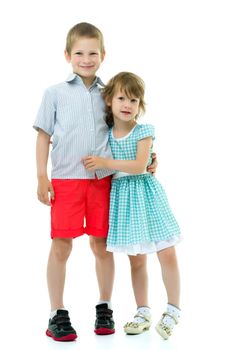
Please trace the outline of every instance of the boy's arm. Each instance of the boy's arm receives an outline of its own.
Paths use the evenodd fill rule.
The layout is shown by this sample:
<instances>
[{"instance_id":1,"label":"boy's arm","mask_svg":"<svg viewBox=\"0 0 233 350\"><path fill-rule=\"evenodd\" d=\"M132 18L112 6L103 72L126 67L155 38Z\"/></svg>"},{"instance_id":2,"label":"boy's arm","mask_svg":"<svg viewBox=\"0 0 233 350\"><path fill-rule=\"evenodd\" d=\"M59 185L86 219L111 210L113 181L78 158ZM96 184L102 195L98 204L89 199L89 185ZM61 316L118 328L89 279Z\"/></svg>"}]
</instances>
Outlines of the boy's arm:
<instances>
[{"instance_id":1,"label":"boy's arm","mask_svg":"<svg viewBox=\"0 0 233 350\"><path fill-rule=\"evenodd\" d=\"M152 163L148 166L147 167L147 171L153 174L156 172L157 166L158 164L157 157L156 153L152 153Z\"/></svg>"},{"instance_id":2,"label":"boy's arm","mask_svg":"<svg viewBox=\"0 0 233 350\"><path fill-rule=\"evenodd\" d=\"M37 175L38 181L38 187L37 191L38 199L43 203L50 206L50 202L48 194L49 191L51 199L54 199L54 191L51 183L48 178L47 171L47 166L49 150L50 140L50 136L46 133L43 130L39 129L37 137L36 150Z\"/></svg>"},{"instance_id":3,"label":"boy's arm","mask_svg":"<svg viewBox=\"0 0 233 350\"><path fill-rule=\"evenodd\" d=\"M143 139L138 142L137 149L136 160L117 160L99 157L91 156L84 158L84 164L85 168L89 171L94 171L98 169L106 168L110 169L124 172L132 174L139 174L143 173L146 169L149 157L150 150L152 145L152 137L148 137Z\"/></svg>"}]
</instances>

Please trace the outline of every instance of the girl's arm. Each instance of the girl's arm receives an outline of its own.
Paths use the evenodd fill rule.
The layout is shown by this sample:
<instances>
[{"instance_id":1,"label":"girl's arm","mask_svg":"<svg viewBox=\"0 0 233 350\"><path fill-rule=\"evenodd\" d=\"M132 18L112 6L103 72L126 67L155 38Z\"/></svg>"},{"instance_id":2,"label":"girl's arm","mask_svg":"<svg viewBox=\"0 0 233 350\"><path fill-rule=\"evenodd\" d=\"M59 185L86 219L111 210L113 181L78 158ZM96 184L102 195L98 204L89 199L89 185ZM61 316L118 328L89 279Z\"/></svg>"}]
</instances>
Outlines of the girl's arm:
<instances>
[{"instance_id":1,"label":"girl's arm","mask_svg":"<svg viewBox=\"0 0 233 350\"><path fill-rule=\"evenodd\" d=\"M50 136L42 130L40 129L38 132L37 138L36 149L36 155L37 171L38 185L37 194L38 198L43 204L50 205L49 196L48 197L48 192L50 192L51 199L54 199L54 191L51 183L48 178L47 171L47 166L49 150L50 140Z\"/></svg>"},{"instance_id":2,"label":"girl's arm","mask_svg":"<svg viewBox=\"0 0 233 350\"><path fill-rule=\"evenodd\" d=\"M152 137L148 137L139 141L138 140L137 149L136 160L117 160L105 158L94 156L89 156L84 158L84 164L85 168L89 171L94 171L98 169L106 168L110 169L124 172L132 174L138 174L143 173L146 169L149 158L150 151L152 144Z\"/></svg>"}]
</instances>

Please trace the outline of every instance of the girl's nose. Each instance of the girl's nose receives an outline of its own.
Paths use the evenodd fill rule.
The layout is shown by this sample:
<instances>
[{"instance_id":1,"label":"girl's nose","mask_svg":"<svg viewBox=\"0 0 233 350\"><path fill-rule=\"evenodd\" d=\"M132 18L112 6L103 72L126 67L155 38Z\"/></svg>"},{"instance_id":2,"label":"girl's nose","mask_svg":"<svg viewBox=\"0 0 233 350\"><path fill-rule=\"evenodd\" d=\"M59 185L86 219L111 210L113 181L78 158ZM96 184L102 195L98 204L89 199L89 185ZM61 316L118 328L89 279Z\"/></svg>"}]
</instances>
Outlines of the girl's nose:
<instances>
[{"instance_id":1,"label":"girl's nose","mask_svg":"<svg viewBox=\"0 0 233 350\"><path fill-rule=\"evenodd\" d=\"M125 108L128 108L126 109L130 108L130 101L126 100L124 106L125 104Z\"/></svg>"}]
</instances>

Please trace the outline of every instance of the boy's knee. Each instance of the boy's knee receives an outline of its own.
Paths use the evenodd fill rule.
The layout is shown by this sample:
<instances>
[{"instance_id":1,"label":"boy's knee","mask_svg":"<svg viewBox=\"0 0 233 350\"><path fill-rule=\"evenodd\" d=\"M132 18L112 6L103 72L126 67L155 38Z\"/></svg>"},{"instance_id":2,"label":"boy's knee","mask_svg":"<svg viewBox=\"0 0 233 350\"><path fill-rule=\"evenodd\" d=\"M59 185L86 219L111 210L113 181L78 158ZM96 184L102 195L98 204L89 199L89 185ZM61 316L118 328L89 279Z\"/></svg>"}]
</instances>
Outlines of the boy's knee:
<instances>
[{"instance_id":1,"label":"boy's knee","mask_svg":"<svg viewBox=\"0 0 233 350\"><path fill-rule=\"evenodd\" d=\"M112 254L106 251L106 240L103 238L90 237L90 246L92 250L92 251L96 258L104 258L110 254Z\"/></svg>"},{"instance_id":2,"label":"boy's knee","mask_svg":"<svg viewBox=\"0 0 233 350\"><path fill-rule=\"evenodd\" d=\"M52 253L56 259L57 260L63 262L67 260L71 252L72 248L72 240L64 239L54 239L52 244L52 248L51 249Z\"/></svg>"}]
</instances>

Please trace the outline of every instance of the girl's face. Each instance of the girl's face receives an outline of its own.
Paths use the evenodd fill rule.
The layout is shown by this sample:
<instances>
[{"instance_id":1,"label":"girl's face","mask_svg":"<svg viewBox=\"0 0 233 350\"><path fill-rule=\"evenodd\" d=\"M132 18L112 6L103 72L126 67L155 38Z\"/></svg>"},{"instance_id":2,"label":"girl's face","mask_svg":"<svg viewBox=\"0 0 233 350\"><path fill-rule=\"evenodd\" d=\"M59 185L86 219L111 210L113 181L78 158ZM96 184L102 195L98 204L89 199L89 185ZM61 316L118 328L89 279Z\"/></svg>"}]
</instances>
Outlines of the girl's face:
<instances>
[{"instance_id":1,"label":"girl's face","mask_svg":"<svg viewBox=\"0 0 233 350\"><path fill-rule=\"evenodd\" d=\"M114 119L116 119L120 120L124 122L128 122L134 120L135 120L135 118L139 113L139 107L140 99L134 96L128 97L127 96L123 91L118 90L114 95L112 100L110 104L109 105L111 106Z\"/></svg>"}]
</instances>

